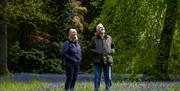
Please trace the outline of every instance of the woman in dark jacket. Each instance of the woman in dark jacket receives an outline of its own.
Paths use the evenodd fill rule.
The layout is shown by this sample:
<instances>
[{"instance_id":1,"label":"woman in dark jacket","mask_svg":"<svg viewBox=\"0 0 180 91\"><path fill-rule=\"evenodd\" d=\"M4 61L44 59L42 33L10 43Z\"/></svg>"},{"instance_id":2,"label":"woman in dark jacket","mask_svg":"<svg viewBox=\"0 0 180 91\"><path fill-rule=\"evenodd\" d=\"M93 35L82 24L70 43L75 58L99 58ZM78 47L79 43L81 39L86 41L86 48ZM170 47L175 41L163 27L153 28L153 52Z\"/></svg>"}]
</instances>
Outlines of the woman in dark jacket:
<instances>
[{"instance_id":1,"label":"woman in dark jacket","mask_svg":"<svg viewBox=\"0 0 180 91\"><path fill-rule=\"evenodd\" d=\"M74 89L75 83L78 75L78 71L79 71L82 58L81 50L80 45L78 41L77 32L75 29L70 29L69 31L69 35L67 36L69 36L68 40L65 41L63 45L62 51L61 54L62 52L62 57L65 69L66 75L65 90L66 91L68 91L70 88L70 91L73 91Z\"/></svg>"}]
</instances>

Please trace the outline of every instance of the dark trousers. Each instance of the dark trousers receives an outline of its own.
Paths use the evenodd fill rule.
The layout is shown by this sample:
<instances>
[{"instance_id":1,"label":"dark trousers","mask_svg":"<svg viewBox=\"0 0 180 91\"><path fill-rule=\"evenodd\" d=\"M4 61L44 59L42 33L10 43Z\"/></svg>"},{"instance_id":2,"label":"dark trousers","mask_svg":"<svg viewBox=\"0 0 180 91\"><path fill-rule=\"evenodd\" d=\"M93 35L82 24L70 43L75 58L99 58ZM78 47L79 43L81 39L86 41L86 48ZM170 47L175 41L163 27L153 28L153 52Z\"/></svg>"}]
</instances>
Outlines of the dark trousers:
<instances>
[{"instance_id":1,"label":"dark trousers","mask_svg":"<svg viewBox=\"0 0 180 91\"><path fill-rule=\"evenodd\" d=\"M65 86L65 90L67 91L69 89L72 91L73 91L75 84L75 83L77 79L78 73L80 66L78 65L65 65L66 79Z\"/></svg>"}]
</instances>

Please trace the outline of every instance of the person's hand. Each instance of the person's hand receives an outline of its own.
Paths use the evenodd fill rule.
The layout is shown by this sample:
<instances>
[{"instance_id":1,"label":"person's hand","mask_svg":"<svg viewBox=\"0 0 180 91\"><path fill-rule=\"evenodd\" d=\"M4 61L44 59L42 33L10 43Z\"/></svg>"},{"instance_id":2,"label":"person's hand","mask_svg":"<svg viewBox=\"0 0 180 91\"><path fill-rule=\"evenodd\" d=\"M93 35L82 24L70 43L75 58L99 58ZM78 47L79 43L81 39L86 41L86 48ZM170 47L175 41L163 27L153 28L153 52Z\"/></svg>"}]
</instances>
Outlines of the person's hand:
<instances>
[{"instance_id":1,"label":"person's hand","mask_svg":"<svg viewBox=\"0 0 180 91\"><path fill-rule=\"evenodd\" d=\"M115 51L115 49L112 49L112 53L116 52Z\"/></svg>"}]
</instances>

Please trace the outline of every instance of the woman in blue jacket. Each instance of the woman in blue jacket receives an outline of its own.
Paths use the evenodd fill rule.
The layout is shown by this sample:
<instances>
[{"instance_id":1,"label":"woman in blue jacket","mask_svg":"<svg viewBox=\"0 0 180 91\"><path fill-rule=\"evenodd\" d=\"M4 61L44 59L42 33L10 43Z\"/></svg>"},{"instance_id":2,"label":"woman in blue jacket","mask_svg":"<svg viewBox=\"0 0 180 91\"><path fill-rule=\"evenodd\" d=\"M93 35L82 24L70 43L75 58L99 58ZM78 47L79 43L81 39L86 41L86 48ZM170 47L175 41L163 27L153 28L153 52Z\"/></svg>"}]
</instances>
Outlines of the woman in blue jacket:
<instances>
[{"instance_id":1,"label":"woman in blue jacket","mask_svg":"<svg viewBox=\"0 0 180 91\"><path fill-rule=\"evenodd\" d=\"M62 51L61 54L62 52L62 57L63 61L66 74L65 90L66 91L68 91L70 88L70 91L73 91L75 84L78 74L78 70L79 71L82 58L81 50L80 45L78 41L77 32L75 29L69 29L68 40L65 41L63 45Z\"/></svg>"}]
</instances>

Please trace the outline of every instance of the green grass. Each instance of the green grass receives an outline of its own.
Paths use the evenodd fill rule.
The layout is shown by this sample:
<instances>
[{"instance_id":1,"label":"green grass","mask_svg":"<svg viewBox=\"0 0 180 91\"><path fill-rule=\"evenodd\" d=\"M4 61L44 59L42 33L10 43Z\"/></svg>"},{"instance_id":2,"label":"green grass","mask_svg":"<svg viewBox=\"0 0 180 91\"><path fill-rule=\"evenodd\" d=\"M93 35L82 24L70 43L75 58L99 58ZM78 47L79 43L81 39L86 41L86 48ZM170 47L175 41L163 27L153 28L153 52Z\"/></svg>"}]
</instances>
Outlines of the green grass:
<instances>
[{"instance_id":1,"label":"green grass","mask_svg":"<svg viewBox=\"0 0 180 91\"><path fill-rule=\"evenodd\" d=\"M34 81L21 82L17 81L4 81L0 83L0 91L63 91L64 86L64 82L63 81L57 82L50 82L34 80ZM113 82L113 84L112 91L180 91L180 86L179 84L169 83L165 83L165 85L162 81L162 83L157 83L155 84L150 82L148 85L148 83L130 82L126 82L116 81L118 82ZM75 91L93 91L93 82L91 81L77 81L76 88L75 86ZM101 84L101 86L100 91L104 91L103 90L105 86L103 81Z\"/></svg>"},{"instance_id":2,"label":"green grass","mask_svg":"<svg viewBox=\"0 0 180 91\"><path fill-rule=\"evenodd\" d=\"M0 87L0 91L4 91L2 90L7 91L27 91L25 90L38 91L36 89L39 87L46 87L48 83L47 82L37 81L31 81L25 82L11 81L3 81L5 82L1 82Z\"/></svg>"},{"instance_id":3,"label":"green grass","mask_svg":"<svg viewBox=\"0 0 180 91\"><path fill-rule=\"evenodd\" d=\"M0 77L0 91L64 91L64 86L65 76L60 74L15 74L14 76L10 77ZM112 91L180 91L180 81L174 81L150 82L143 82L133 81L135 82L129 81L124 81L116 79L112 79L113 84L112 89ZM94 91L93 76L89 74L81 74L80 73L79 78L76 83L75 90L76 91ZM104 91L105 86L104 81L102 78L101 84L100 91Z\"/></svg>"}]
</instances>

